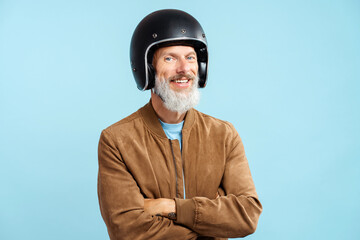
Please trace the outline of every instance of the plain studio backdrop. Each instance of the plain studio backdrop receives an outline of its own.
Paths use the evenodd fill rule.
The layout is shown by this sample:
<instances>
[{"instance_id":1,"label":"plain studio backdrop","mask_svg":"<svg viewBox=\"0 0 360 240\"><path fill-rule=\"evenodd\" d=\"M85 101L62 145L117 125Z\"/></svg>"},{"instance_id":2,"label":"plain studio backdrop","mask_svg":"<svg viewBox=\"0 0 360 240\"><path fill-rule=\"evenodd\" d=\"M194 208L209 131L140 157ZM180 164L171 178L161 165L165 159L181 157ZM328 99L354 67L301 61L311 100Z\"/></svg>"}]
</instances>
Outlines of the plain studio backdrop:
<instances>
[{"instance_id":1,"label":"plain studio backdrop","mask_svg":"<svg viewBox=\"0 0 360 240\"><path fill-rule=\"evenodd\" d=\"M264 209L260 218L257 231L246 239L267 240L341 239L350 240L360 239L359 222L360 206L360 140L360 2L356 0L259 1L255 0L211 1L138 1L95 0L91 1L0 0L0 239L9 240L31 239L42 240L108 239L107 231L100 214L97 196L97 146L101 130L135 111L149 101L150 93L137 90L131 71L129 60L129 45L134 28L144 16L157 9L172 8L184 10L196 17L202 25L207 35L210 56L208 86L201 90L202 98L198 110L233 123L243 140L255 184Z\"/></svg>"}]
</instances>

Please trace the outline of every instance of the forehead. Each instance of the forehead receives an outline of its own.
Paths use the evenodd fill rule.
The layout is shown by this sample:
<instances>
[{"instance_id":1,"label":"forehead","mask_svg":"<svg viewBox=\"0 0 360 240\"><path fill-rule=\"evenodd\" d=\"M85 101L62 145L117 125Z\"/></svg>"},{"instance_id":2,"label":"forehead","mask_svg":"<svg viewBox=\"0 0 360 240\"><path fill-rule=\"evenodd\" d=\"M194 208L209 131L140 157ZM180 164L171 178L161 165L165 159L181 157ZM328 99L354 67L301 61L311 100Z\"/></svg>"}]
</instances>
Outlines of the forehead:
<instances>
[{"instance_id":1,"label":"forehead","mask_svg":"<svg viewBox=\"0 0 360 240\"><path fill-rule=\"evenodd\" d=\"M195 54L195 51L193 47L189 46L169 46L167 47L163 47L156 50L155 55L159 56L164 55L173 54L180 55L184 55Z\"/></svg>"}]
</instances>

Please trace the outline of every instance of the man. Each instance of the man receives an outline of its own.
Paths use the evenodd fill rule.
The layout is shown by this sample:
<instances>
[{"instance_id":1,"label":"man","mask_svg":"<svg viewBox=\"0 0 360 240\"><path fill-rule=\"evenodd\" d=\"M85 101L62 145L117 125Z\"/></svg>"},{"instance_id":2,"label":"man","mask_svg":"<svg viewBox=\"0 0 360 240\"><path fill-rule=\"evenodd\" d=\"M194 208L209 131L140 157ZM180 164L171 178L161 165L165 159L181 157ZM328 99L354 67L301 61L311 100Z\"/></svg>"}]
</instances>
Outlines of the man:
<instances>
[{"instance_id":1,"label":"man","mask_svg":"<svg viewBox=\"0 0 360 240\"><path fill-rule=\"evenodd\" d=\"M142 20L137 27L132 38L130 54L132 70L139 89L144 90L151 89L151 101L133 114L102 131L99 144L99 163L98 192L101 212L111 239L225 239L229 237L243 237L255 231L262 208L257 196L245 155L242 142L237 132L230 123L208 116L193 109L199 99L198 87L206 87L208 60L207 44L204 32L199 23L190 14L177 10L160 10L149 15Z\"/></svg>"}]
</instances>

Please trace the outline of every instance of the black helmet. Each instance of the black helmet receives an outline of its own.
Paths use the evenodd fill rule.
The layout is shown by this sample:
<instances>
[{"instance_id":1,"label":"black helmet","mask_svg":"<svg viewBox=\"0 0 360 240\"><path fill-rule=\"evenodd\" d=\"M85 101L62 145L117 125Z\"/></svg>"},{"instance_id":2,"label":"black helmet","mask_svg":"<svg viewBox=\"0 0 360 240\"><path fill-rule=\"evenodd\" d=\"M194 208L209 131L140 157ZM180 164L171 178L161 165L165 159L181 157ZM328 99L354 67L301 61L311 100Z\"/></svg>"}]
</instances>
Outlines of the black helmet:
<instances>
[{"instance_id":1,"label":"black helmet","mask_svg":"<svg viewBox=\"0 0 360 240\"><path fill-rule=\"evenodd\" d=\"M208 54L207 47L207 43L204 31L198 21L193 17L187 13L179 10L171 9L162 10L156 11L148 15L139 23L134 32L131 40L130 53L130 58L132 70L138 89L143 90L147 90L154 87L155 79L155 72L152 65L153 55L156 49L167 46L178 45L184 45L191 46L196 50L198 62L199 86L201 88L205 87L207 78Z\"/></svg>"}]
</instances>

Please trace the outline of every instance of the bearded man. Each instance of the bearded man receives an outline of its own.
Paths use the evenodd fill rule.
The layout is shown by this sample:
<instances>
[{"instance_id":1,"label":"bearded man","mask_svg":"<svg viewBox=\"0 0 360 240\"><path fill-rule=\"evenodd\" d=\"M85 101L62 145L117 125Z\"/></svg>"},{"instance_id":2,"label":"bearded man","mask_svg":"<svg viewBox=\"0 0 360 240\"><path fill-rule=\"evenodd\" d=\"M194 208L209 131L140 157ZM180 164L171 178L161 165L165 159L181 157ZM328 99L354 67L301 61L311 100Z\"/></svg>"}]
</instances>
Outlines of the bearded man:
<instances>
[{"instance_id":1,"label":"bearded man","mask_svg":"<svg viewBox=\"0 0 360 240\"><path fill-rule=\"evenodd\" d=\"M159 10L145 17L136 28L131 43L130 56L132 69L138 88L142 90L151 90L151 101L131 115L103 130L100 138L98 151L99 159L98 192L101 214L107 226L110 239L226 239L230 237L244 237L254 232L262 210L251 175L241 139L232 124L201 113L193 108L199 101L198 87L204 88L206 84L208 61L207 41L203 30L197 20L187 13L177 10Z\"/></svg>"}]
</instances>

